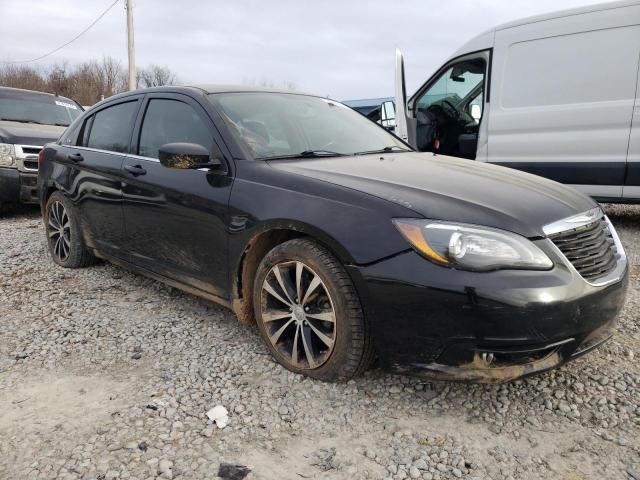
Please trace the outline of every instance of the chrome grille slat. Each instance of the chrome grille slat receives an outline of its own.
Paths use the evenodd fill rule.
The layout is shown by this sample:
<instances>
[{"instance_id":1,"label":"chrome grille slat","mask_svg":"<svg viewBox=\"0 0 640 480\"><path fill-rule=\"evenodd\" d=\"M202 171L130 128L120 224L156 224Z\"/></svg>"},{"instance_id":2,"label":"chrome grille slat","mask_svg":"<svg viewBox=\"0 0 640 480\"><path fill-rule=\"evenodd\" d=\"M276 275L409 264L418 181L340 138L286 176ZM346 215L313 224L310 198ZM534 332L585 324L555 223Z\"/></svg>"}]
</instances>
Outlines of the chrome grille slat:
<instances>
[{"instance_id":1,"label":"chrome grille slat","mask_svg":"<svg viewBox=\"0 0 640 480\"><path fill-rule=\"evenodd\" d=\"M616 269L619 256L613 237L603 217L588 224L553 234L548 237L565 256L582 277L588 280L596 280L606 276Z\"/></svg>"},{"instance_id":2,"label":"chrome grille slat","mask_svg":"<svg viewBox=\"0 0 640 480\"><path fill-rule=\"evenodd\" d=\"M601 254L597 256L585 256L581 258L575 259L569 259L576 268L581 267L587 267L590 265L594 265L608 263L613 257L615 260L615 256L610 252L606 252L605 254Z\"/></svg>"},{"instance_id":3,"label":"chrome grille slat","mask_svg":"<svg viewBox=\"0 0 640 480\"><path fill-rule=\"evenodd\" d=\"M597 244L593 244L583 248L577 249L572 249L566 252L564 252L566 257L572 261L581 259L587 257L591 257L594 255L602 254L603 250L604 252L608 251L606 248L611 246L614 243L605 237L602 241Z\"/></svg>"},{"instance_id":4,"label":"chrome grille slat","mask_svg":"<svg viewBox=\"0 0 640 480\"><path fill-rule=\"evenodd\" d=\"M27 173L38 173L38 155L43 147L31 145L15 145L17 165L19 171Z\"/></svg>"},{"instance_id":5,"label":"chrome grille slat","mask_svg":"<svg viewBox=\"0 0 640 480\"><path fill-rule=\"evenodd\" d=\"M607 234L604 230L600 230L592 234L587 237L576 239L562 240L558 240L558 244L570 249L573 248L581 248L585 245L595 242L604 238L607 238Z\"/></svg>"}]
</instances>

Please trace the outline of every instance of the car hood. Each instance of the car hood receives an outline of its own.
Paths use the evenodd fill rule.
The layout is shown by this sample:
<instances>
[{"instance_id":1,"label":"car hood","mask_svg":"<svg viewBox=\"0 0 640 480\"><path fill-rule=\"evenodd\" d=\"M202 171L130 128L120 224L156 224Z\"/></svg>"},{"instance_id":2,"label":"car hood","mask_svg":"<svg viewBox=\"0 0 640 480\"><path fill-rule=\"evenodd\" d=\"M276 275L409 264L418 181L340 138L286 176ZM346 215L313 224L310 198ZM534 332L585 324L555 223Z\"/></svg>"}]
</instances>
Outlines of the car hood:
<instances>
[{"instance_id":1,"label":"car hood","mask_svg":"<svg viewBox=\"0 0 640 480\"><path fill-rule=\"evenodd\" d=\"M401 205L425 218L460 222L501 228L531 238L544 236L542 226L593 208L598 205L587 196L571 188L544 178L507 168L480 162L426 153L411 153L291 160L273 160L268 163L275 168L321 180L376 196Z\"/></svg>"},{"instance_id":2,"label":"car hood","mask_svg":"<svg viewBox=\"0 0 640 480\"><path fill-rule=\"evenodd\" d=\"M0 142L12 144L41 146L50 142L56 141L65 130L66 127L51 125L46 125L30 124L18 122L4 121L0 121Z\"/></svg>"}]
</instances>

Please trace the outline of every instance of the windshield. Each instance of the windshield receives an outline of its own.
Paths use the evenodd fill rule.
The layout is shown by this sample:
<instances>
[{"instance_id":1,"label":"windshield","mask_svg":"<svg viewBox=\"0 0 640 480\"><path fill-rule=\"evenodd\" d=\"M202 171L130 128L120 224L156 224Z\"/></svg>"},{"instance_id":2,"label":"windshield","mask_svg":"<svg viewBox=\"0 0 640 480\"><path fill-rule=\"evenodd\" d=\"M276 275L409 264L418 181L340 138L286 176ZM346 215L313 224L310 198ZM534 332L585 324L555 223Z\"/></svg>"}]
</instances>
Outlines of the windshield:
<instances>
[{"instance_id":1,"label":"windshield","mask_svg":"<svg viewBox=\"0 0 640 480\"><path fill-rule=\"evenodd\" d=\"M382 151L396 151L409 150L408 146L371 121L341 103L326 99L295 94L256 92L239 93L210 94L209 99L223 115L239 142L245 146L256 160L283 157L326 156L349 155Z\"/></svg>"},{"instance_id":2,"label":"windshield","mask_svg":"<svg viewBox=\"0 0 640 480\"><path fill-rule=\"evenodd\" d=\"M76 103L69 99L62 97L56 97L25 92L0 92L0 119L4 121L12 121L28 123L67 126L81 114L82 110Z\"/></svg>"}]
</instances>

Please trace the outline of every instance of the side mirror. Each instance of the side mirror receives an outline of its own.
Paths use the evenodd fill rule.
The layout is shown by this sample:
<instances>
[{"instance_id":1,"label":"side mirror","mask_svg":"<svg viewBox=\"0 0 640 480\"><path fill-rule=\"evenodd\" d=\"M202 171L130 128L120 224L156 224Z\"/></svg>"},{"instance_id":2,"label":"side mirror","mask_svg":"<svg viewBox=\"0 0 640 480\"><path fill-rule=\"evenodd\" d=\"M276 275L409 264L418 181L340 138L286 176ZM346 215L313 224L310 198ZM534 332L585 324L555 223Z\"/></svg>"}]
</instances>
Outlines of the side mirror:
<instances>
[{"instance_id":1,"label":"side mirror","mask_svg":"<svg viewBox=\"0 0 640 480\"><path fill-rule=\"evenodd\" d=\"M481 106L478 104L473 104L471 105L470 106L470 115L474 120L479 121L480 121L482 114Z\"/></svg>"},{"instance_id":2,"label":"side mirror","mask_svg":"<svg viewBox=\"0 0 640 480\"><path fill-rule=\"evenodd\" d=\"M222 163L220 159L216 158L211 158L209 151L201 145L190 143L168 143L160 147L159 152L159 160L162 165L169 168L185 169L212 168L214 169L222 167Z\"/></svg>"},{"instance_id":3,"label":"side mirror","mask_svg":"<svg viewBox=\"0 0 640 480\"><path fill-rule=\"evenodd\" d=\"M386 101L381 104L380 124L385 128L390 130L394 129L396 125L395 110L395 105L393 101Z\"/></svg>"}]
</instances>

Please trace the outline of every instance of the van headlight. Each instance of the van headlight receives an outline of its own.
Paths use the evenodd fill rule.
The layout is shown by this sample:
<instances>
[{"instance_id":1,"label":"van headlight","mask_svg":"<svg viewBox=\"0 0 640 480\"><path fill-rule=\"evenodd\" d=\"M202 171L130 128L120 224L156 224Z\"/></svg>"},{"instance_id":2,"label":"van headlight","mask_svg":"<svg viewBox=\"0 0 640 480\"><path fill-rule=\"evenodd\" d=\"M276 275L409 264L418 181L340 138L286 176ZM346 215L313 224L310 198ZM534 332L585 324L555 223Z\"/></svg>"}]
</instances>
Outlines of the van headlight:
<instances>
[{"instance_id":1,"label":"van headlight","mask_svg":"<svg viewBox=\"0 0 640 480\"><path fill-rule=\"evenodd\" d=\"M483 272L502 269L548 270L554 265L547 255L528 239L519 235L489 227L414 219L394 219L393 223L414 248L428 259L440 265L458 269Z\"/></svg>"},{"instance_id":2,"label":"van headlight","mask_svg":"<svg viewBox=\"0 0 640 480\"><path fill-rule=\"evenodd\" d=\"M16 163L15 150L13 144L8 144L0 143L0 167L15 167Z\"/></svg>"}]
</instances>

